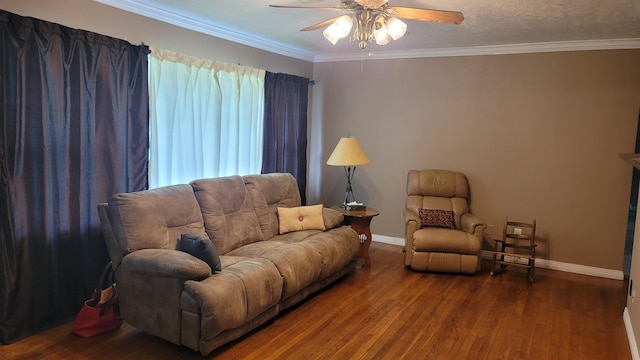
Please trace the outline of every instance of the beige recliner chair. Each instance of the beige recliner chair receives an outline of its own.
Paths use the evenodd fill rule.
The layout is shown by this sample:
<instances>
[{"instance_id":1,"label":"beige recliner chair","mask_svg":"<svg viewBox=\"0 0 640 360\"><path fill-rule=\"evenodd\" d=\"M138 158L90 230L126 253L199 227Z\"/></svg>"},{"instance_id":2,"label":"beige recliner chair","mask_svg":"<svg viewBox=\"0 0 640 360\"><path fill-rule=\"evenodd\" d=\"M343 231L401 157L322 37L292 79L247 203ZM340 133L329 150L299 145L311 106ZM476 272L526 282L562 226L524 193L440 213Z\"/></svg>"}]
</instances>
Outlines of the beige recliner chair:
<instances>
[{"instance_id":1,"label":"beige recliner chair","mask_svg":"<svg viewBox=\"0 0 640 360\"><path fill-rule=\"evenodd\" d=\"M470 213L468 203L468 184L466 176L462 173L443 170L409 170L407 177L407 195L404 212L405 228L405 265L416 271L425 271L472 274L479 270L483 235L485 224L476 216Z\"/></svg>"}]
</instances>

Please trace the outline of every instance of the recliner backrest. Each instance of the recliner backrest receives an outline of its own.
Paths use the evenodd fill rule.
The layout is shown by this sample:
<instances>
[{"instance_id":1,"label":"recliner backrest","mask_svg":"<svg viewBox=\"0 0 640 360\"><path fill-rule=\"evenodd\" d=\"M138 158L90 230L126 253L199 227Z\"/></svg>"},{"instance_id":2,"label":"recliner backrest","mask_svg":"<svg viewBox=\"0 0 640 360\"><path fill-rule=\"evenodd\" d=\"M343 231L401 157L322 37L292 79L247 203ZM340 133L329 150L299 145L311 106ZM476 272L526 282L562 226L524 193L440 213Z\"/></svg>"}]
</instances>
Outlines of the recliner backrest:
<instances>
[{"instance_id":1,"label":"recliner backrest","mask_svg":"<svg viewBox=\"0 0 640 360\"><path fill-rule=\"evenodd\" d=\"M409 170L407 178L407 195L431 196L440 197L455 197L467 199L468 193L468 184L466 176L462 173L445 170Z\"/></svg>"}]
</instances>

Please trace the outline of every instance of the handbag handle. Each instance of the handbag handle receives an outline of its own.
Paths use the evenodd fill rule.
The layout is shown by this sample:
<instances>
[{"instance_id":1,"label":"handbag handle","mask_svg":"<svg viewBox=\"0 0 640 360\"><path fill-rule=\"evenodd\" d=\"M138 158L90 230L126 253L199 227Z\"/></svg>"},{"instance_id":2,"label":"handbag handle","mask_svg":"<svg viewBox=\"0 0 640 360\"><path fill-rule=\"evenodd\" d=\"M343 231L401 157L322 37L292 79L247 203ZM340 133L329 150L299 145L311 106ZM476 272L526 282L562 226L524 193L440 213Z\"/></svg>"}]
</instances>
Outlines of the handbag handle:
<instances>
[{"instance_id":1,"label":"handbag handle","mask_svg":"<svg viewBox=\"0 0 640 360\"><path fill-rule=\"evenodd\" d=\"M97 288L100 290L102 290L106 289L106 287L110 286L114 283L113 274L112 262L110 261L105 267L102 271ZM110 283L106 286L105 287L105 282L108 276Z\"/></svg>"},{"instance_id":2,"label":"handbag handle","mask_svg":"<svg viewBox=\"0 0 640 360\"><path fill-rule=\"evenodd\" d=\"M91 299L90 300L90 306L96 306L100 302L101 298L101 294L103 290L114 285L114 273L111 260L103 269L99 279L98 284L94 291ZM109 284L105 286L107 280Z\"/></svg>"}]
</instances>

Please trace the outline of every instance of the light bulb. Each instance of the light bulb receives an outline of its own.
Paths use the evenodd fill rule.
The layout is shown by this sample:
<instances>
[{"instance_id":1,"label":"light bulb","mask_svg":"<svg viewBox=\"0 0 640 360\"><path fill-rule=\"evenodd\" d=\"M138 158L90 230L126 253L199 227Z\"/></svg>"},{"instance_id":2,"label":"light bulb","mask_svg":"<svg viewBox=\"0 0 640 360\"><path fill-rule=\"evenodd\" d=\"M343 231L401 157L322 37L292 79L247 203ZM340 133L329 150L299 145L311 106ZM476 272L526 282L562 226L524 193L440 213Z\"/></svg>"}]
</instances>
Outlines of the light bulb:
<instances>
[{"instance_id":1,"label":"light bulb","mask_svg":"<svg viewBox=\"0 0 640 360\"><path fill-rule=\"evenodd\" d=\"M402 21L396 18L389 18L386 23L387 30L389 35L392 39L396 40L400 38L405 35L407 28L407 24Z\"/></svg>"},{"instance_id":2,"label":"light bulb","mask_svg":"<svg viewBox=\"0 0 640 360\"><path fill-rule=\"evenodd\" d=\"M333 44L335 45L339 39L343 38L347 36L351 30L353 25L353 18L349 15L343 15L334 21L330 26L326 28L323 32L324 37Z\"/></svg>"},{"instance_id":3,"label":"light bulb","mask_svg":"<svg viewBox=\"0 0 640 360\"><path fill-rule=\"evenodd\" d=\"M339 38L332 33L330 27L329 27L323 31L323 36L330 42L334 45L335 45L340 38Z\"/></svg>"},{"instance_id":4,"label":"light bulb","mask_svg":"<svg viewBox=\"0 0 640 360\"><path fill-rule=\"evenodd\" d=\"M391 40L391 36L389 34L386 26L382 25L379 29L375 31L375 39L377 44L380 45L384 45L388 44Z\"/></svg>"}]
</instances>

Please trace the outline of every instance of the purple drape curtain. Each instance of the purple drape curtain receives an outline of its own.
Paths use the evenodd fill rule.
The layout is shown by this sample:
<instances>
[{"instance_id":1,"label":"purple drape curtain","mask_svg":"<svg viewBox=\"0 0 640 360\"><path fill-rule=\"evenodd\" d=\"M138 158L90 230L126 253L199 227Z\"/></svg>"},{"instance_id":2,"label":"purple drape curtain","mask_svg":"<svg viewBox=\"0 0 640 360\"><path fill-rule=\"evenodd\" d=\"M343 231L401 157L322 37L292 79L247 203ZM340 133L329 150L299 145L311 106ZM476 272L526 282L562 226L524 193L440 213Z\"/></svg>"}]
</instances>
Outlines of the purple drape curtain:
<instances>
[{"instance_id":1,"label":"purple drape curtain","mask_svg":"<svg viewBox=\"0 0 640 360\"><path fill-rule=\"evenodd\" d=\"M309 79L293 75L267 72L265 74L265 103L264 126L264 143L262 173L285 172L291 173L297 180L302 200L302 204L306 204L307 154L307 115Z\"/></svg>"},{"instance_id":2,"label":"purple drape curtain","mask_svg":"<svg viewBox=\"0 0 640 360\"><path fill-rule=\"evenodd\" d=\"M117 192L143 190L147 184L148 130L147 46L132 46L128 42L27 17L23 17L0 10L0 99L2 103L0 133L0 343L10 343L44 329L72 319L97 282L101 270L109 259L100 227L96 207Z\"/></svg>"}]
</instances>

